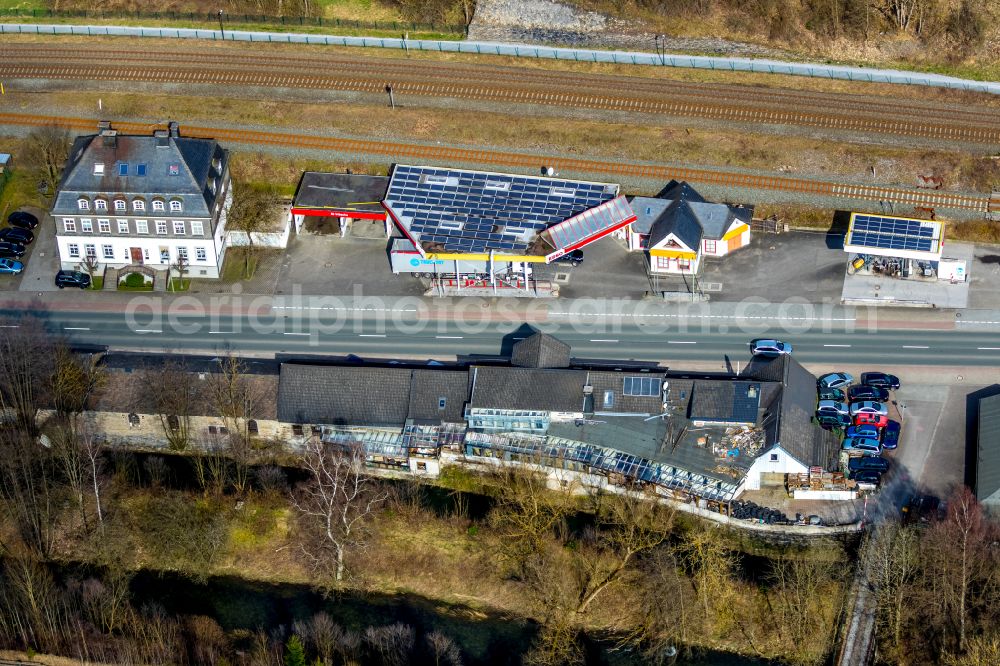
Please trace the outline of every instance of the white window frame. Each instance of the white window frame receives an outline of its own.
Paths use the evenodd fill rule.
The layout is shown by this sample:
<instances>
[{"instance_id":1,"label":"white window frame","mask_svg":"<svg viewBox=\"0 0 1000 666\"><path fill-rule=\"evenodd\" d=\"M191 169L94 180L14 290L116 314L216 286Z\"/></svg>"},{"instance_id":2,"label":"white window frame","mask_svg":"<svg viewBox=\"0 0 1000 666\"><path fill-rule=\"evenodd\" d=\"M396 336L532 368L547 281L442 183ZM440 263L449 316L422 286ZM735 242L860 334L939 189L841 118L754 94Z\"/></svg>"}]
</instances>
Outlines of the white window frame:
<instances>
[{"instance_id":1,"label":"white window frame","mask_svg":"<svg viewBox=\"0 0 1000 666\"><path fill-rule=\"evenodd\" d=\"M67 250L69 258L80 258L80 248L79 244L73 243L67 245Z\"/></svg>"},{"instance_id":2,"label":"white window frame","mask_svg":"<svg viewBox=\"0 0 1000 666\"><path fill-rule=\"evenodd\" d=\"M76 220L71 218L64 218L63 221L64 232L76 233L76 226Z\"/></svg>"},{"instance_id":3,"label":"white window frame","mask_svg":"<svg viewBox=\"0 0 1000 666\"><path fill-rule=\"evenodd\" d=\"M93 223L92 219L81 219L81 233L93 233Z\"/></svg>"},{"instance_id":4,"label":"white window frame","mask_svg":"<svg viewBox=\"0 0 1000 666\"><path fill-rule=\"evenodd\" d=\"M84 248L86 257L92 257L96 259L97 255L96 244L85 244Z\"/></svg>"},{"instance_id":5,"label":"white window frame","mask_svg":"<svg viewBox=\"0 0 1000 666\"><path fill-rule=\"evenodd\" d=\"M186 233L186 227L184 221L174 221L172 226L174 235L179 236L184 236Z\"/></svg>"},{"instance_id":6,"label":"white window frame","mask_svg":"<svg viewBox=\"0 0 1000 666\"><path fill-rule=\"evenodd\" d=\"M136 228L136 234L149 234L148 224L148 220L135 220Z\"/></svg>"},{"instance_id":7,"label":"white window frame","mask_svg":"<svg viewBox=\"0 0 1000 666\"><path fill-rule=\"evenodd\" d=\"M127 211L127 202L123 199L114 199L114 207L115 211Z\"/></svg>"},{"instance_id":8,"label":"white window frame","mask_svg":"<svg viewBox=\"0 0 1000 666\"><path fill-rule=\"evenodd\" d=\"M133 202L133 209L136 211L145 211L145 201L141 199L134 199Z\"/></svg>"},{"instance_id":9,"label":"white window frame","mask_svg":"<svg viewBox=\"0 0 1000 666\"><path fill-rule=\"evenodd\" d=\"M191 221L191 236L204 236L204 227L203 222L199 221Z\"/></svg>"},{"instance_id":10,"label":"white window frame","mask_svg":"<svg viewBox=\"0 0 1000 666\"><path fill-rule=\"evenodd\" d=\"M182 206L181 202L173 199L170 203L170 212L182 212Z\"/></svg>"},{"instance_id":11,"label":"white window frame","mask_svg":"<svg viewBox=\"0 0 1000 666\"><path fill-rule=\"evenodd\" d=\"M167 235L168 232L167 223L165 220L156 220L155 222L157 235Z\"/></svg>"},{"instance_id":12,"label":"white window frame","mask_svg":"<svg viewBox=\"0 0 1000 666\"><path fill-rule=\"evenodd\" d=\"M207 261L207 251L205 247L195 247L195 253L196 261L200 261L204 262Z\"/></svg>"},{"instance_id":13,"label":"white window frame","mask_svg":"<svg viewBox=\"0 0 1000 666\"><path fill-rule=\"evenodd\" d=\"M107 200L103 199L95 199L95 210L99 210L103 211L108 209Z\"/></svg>"},{"instance_id":14,"label":"white window frame","mask_svg":"<svg viewBox=\"0 0 1000 666\"><path fill-rule=\"evenodd\" d=\"M124 219L117 219L117 229L119 234L129 234L130 232L129 224L128 220Z\"/></svg>"},{"instance_id":15,"label":"white window frame","mask_svg":"<svg viewBox=\"0 0 1000 666\"><path fill-rule=\"evenodd\" d=\"M152 211L164 211L164 202L160 200L153 200L152 203Z\"/></svg>"},{"instance_id":16,"label":"white window frame","mask_svg":"<svg viewBox=\"0 0 1000 666\"><path fill-rule=\"evenodd\" d=\"M99 233L111 233L111 228L110 219L98 219L98 229Z\"/></svg>"},{"instance_id":17,"label":"white window frame","mask_svg":"<svg viewBox=\"0 0 1000 666\"><path fill-rule=\"evenodd\" d=\"M102 163L94 163L93 168L93 175L103 175L105 172L105 165Z\"/></svg>"},{"instance_id":18,"label":"white window frame","mask_svg":"<svg viewBox=\"0 0 1000 666\"><path fill-rule=\"evenodd\" d=\"M176 253L178 260L183 260L187 262L189 258L188 252L188 248L184 246L176 246Z\"/></svg>"},{"instance_id":19,"label":"white window frame","mask_svg":"<svg viewBox=\"0 0 1000 666\"><path fill-rule=\"evenodd\" d=\"M90 201L85 198L78 198L78 208L81 210L90 210Z\"/></svg>"},{"instance_id":20,"label":"white window frame","mask_svg":"<svg viewBox=\"0 0 1000 666\"><path fill-rule=\"evenodd\" d=\"M105 260L114 260L114 246L109 244L102 244L102 255Z\"/></svg>"}]
</instances>

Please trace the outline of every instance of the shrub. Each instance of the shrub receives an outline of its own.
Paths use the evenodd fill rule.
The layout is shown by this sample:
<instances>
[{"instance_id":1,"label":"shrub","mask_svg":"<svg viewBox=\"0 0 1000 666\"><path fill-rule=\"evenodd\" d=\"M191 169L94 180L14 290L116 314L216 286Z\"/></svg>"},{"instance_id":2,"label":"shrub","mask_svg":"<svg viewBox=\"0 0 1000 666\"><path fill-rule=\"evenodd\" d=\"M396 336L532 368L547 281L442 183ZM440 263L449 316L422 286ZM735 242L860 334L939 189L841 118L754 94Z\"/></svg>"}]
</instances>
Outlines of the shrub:
<instances>
[{"instance_id":1,"label":"shrub","mask_svg":"<svg viewBox=\"0 0 1000 666\"><path fill-rule=\"evenodd\" d=\"M146 281L145 277L139 273L129 273L124 280L124 285L129 288L140 288L144 286Z\"/></svg>"}]
</instances>

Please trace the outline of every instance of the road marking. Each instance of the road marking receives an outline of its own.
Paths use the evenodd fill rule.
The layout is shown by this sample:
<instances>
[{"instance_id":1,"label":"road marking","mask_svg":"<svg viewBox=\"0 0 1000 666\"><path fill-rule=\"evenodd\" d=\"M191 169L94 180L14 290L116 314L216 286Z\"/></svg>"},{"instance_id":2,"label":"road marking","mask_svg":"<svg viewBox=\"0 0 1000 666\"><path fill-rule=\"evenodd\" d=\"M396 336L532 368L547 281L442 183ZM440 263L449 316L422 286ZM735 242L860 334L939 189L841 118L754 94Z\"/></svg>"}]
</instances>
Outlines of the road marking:
<instances>
[{"instance_id":1,"label":"road marking","mask_svg":"<svg viewBox=\"0 0 1000 666\"><path fill-rule=\"evenodd\" d=\"M150 333L157 334L162 333L162 330L150 329L135 329L134 331L135 333L144 334Z\"/></svg>"},{"instance_id":2,"label":"road marking","mask_svg":"<svg viewBox=\"0 0 1000 666\"><path fill-rule=\"evenodd\" d=\"M668 341L668 344L697 344L697 342L695 341Z\"/></svg>"},{"instance_id":3,"label":"road marking","mask_svg":"<svg viewBox=\"0 0 1000 666\"><path fill-rule=\"evenodd\" d=\"M0 328L19 328L19 325L0 325Z\"/></svg>"},{"instance_id":4,"label":"road marking","mask_svg":"<svg viewBox=\"0 0 1000 666\"><path fill-rule=\"evenodd\" d=\"M233 331L213 331L211 330L207 332L210 334L232 334L235 332Z\"/></svg>"},{"instance_id":5,"label":"road marking","mask_svg":"<svg viewBox=\"0 0 1000 666\"><path fill-rule=\"evenodd\" d=\"M284 335L297 336L308 336L311 334L307 332L284 332Z\"/></svg>"},{"instance_id":6,"label":"road marking","mask_svg":"<svg viewBox=\"0 0 1000 666\"><path fill-rule=\"evenodd\" d=\"M848 344L825 344L822 346L827 347L839 347L848 348L852 346Z\"/></svg>"},{"instance_id":7,"label":"road marking","mask_svg":"<svg viewBox=\"0 0 1000 666\"><path fill-rule=\"evenodd\" d=\"M981 350L1000 350L1000 347L979 347L976 349Z\"/></svg>"},{"instance_id":8,"label":"road marking","mask_svg":"<svg viewBox=\"0 0 1000 666\"><path fill-rule=\"evenodd\" d=\"M463 339L463 336L442 336L438 335L440 336L435 336L436 339Z\"/></svg>"},{"instance_id":9,"label":"road marking","mask_svg":"<svg viewBox=\"0 0 1000 666\"><path fill-rule=\"evenodd\" d=\"M90 331L90 328L84 327L64 327L64 330L71 330L86 331Z\"/></svg>"},{"instance_id":10,"label":"road marking","mask_svg":"<svg viewBox=\"0 0 1000 666\"><path fill-rule=\"evenodd\" d=\"M927 349L930 347L926 346L905 345L901 348L908 349Z\"/></svg>"},{"instance_id":11,"label":"road marking","mask_svg":"<svg viewBox=\"0 0 1000 666\"><path fill-rule=\"evenodd\" d=\"M612 343L616 343L619 341L616 339L591 339L590 342L603 342Z\"/></svg>"},{"instance_id":12,"label":"road marking","mask_svg":"<svg viewBox=\"0 0 1000 666\"><path fill-rule=\"evenodd\" d=\"M359 334L359 337L368 337L385 338L387 334Z\"/></svg>"}]
</instances>

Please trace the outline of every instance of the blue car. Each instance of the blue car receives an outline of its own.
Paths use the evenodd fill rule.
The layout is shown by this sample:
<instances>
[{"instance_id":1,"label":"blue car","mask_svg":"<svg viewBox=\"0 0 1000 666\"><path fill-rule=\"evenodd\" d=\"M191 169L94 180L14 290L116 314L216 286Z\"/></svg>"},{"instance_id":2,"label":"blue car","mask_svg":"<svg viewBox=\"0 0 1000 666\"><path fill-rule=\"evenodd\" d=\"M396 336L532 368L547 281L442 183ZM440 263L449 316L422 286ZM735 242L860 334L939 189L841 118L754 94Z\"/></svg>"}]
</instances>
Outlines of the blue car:
<instances>
[{"instance_id":1,"label":"blue car","mask_svg":"<svg viewBox=\"0 0 1000 666\"><path fill-rule=\"evenodd\" d=\"M877 439L879 437L878 428L872 425L860 425L847 428L845 435L849 438L873 438Z\"/></svg>"},{"instance_id":2,"label":"blue car","mask_svg":"<svg viewBox=\"0 0 1000 666\"><path fill-rule=\"evenodd\" d=\"M898 446L900 435L901 425L898 421L889 420L882 433L882 446L886 449L894 449Z\"/></svg>"},{"instance_id":3,"label":"blue car","mask_svg":"<svg viewBox=\"0 0 1000 666\"><path fill-rule=\"evenodd\" d=\"M23 263L9 258L0 258L0 274L18 274L22 272L23 268Z\"/></svg>"}]
</instances>

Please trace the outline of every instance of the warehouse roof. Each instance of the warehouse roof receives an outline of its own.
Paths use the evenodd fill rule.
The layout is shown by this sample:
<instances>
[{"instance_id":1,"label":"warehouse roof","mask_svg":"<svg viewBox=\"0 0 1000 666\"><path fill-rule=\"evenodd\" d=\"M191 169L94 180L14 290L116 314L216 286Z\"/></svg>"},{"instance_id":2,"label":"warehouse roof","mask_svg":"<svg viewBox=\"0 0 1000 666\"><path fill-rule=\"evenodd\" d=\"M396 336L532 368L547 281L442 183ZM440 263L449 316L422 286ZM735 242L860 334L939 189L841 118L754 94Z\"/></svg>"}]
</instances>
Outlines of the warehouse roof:
<instances>
[{"instance_id":1,"label":"warehouse roof","mask_svg":"<svg viewBox=\"0 0 1000 666\"><path fill-rule=\"evenodd\" d=\"M1000 395L993 395L979 399L976 477L976 495L979 500L1000 507Z\"/></svg>"},{"instance_id":2,"label":"warehouse roof","mask_svg":"<svg viewBox=\"0 0 1000 666\"><path fill-rule=\"evenodd\" d=\"M385 211L381 204L388 188L389 180L388 176L375 176L358 174L317 172L307 171L302 176L293 203L293 213L306 214L322 214L336 211L361 213L376 216L384 220Z\"/></svg>"}]
</instances>

